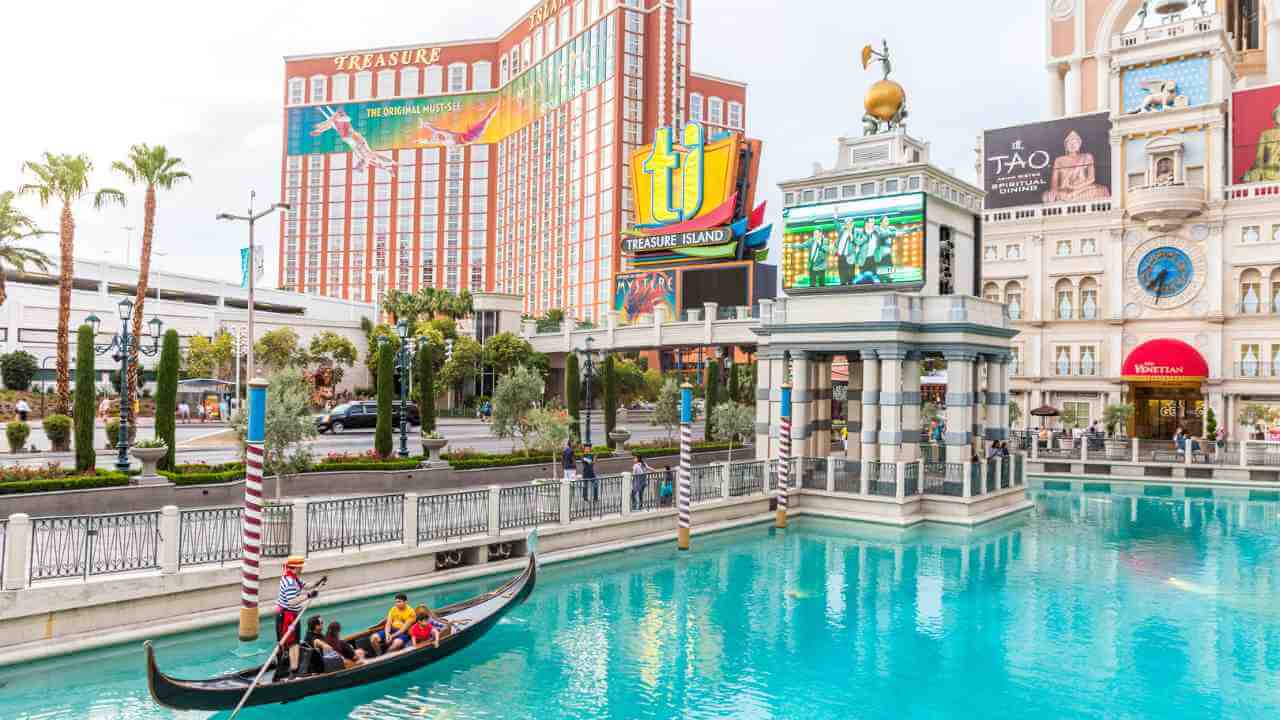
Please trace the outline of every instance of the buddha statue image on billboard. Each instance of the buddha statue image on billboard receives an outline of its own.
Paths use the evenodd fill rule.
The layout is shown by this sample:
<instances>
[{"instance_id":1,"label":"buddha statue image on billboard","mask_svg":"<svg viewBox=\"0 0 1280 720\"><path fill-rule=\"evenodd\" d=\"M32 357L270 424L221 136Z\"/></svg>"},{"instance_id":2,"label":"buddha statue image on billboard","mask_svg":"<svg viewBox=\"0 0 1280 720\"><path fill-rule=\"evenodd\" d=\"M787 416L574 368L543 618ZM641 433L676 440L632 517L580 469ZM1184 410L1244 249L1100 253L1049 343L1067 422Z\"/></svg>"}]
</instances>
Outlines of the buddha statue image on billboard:
<instances>
[{"instance_id":1,"label":"buddha statue image on billboard","mask_svg":"<svg viewBox=\"0 0 1280 720\"><path fill-rule=\"evenodd\" d=\"M1072 128L1064 138L1064 147L1065 153L1056 157L1053 162L1049 188L1042 197L1044 203L1102 200L1111 197L1108 185L1098 182L1095 159L1092 153L1083 151L1083 138Z\"/></svg>"},{"instance_id":2,"label":"buddha statue image on billboard","mask_svg":"<svg viewBox=\"0 0 1280 720\"><path fill-rule=\"evenodd\" d=\"M1280 180L1280 105L1271 112L1272 126L1262 130L1257 134L1255 157L1253 163L1243 175L1242 182L1264 182Z\"/></svg>"}]
</instances>

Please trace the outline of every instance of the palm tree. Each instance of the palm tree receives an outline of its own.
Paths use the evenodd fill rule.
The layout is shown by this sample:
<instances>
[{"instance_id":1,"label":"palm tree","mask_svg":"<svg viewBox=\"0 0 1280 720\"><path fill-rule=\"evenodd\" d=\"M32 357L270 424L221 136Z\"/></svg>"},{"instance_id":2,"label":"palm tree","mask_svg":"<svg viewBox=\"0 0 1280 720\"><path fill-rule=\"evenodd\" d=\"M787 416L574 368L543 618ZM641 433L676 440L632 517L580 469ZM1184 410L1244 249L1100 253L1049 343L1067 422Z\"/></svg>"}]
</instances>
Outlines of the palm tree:
<instances>
[{"instance_id":1,"label":"palm tree","mask_svg":"<svg viewBox=\"0 0 1280 720\"><path fill-rule=\"evenodd\" d=\"M0 193L0 306L7 298L4 271L7 266L19 272L25 271L26 265L30 263L42 272L48 272L51 259L44 253L33 248L21 247L15 244L26 239L49 233L39 229L32 220L12 204L14 192Z\"/></svg>"},{"instance_id":2,"label":"palm tree","mask_svg":"<svg viewBox=\"0 0 1280 720\"><path fill-rule=\"evenodd\" d=\"M70 307L74 265L74 245L75 223L71 207L90 192L89 177L94 166L87 155L53 154L45 151L42 162L25 161L23 168L34 175L37 181L19 186L18 193L36 195L42 207L47 207L52 202L60 203L59 311L57 332L56 395L53 412L65 415L70 409L69 338ZM100 188L93 193L93 207L98 210L110 202L126 204L124 193L112 188Z\"/></svg>"},{"instance_id":3,"label":"palm tree","mask_svg":"<svg viewBox=\"0 0 1280 720\"><path fill-rule=\"evenodd\" d=\"M125 402L132 403L137 392L140 369L137 340L141 337L154 233L157 188L169 190L178 182L190 179L190 174L179 169L182 159L169 155L165 145L151 147L144 143L131 146L127 161L116 161L112 163L112 169L122 173L132 185L145 185L144 220L139 272L130 332L135 341L130 349L130 362L128 382L123 390Z\"/></svg>"}]
</instances>

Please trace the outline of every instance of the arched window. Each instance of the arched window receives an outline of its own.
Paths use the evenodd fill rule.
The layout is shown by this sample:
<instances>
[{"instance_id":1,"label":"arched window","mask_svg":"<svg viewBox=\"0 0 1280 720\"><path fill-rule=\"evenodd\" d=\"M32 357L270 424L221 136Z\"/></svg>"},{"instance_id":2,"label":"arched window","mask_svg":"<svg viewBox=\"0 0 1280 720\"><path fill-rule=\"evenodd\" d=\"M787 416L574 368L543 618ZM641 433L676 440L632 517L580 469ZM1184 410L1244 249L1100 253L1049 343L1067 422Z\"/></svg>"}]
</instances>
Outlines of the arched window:
<instances>
[{"instance_id":1,"label":"arched window","mask_svg":"<svg viewBox=\"0 0 1280 720\"><path fill-rule=\"evenodd\" d=\"M425 72L424 94L428 95L439 94L443 92L443 68L438 65L428 65Z\"/></svg>"},{"instance_id":2,"label":"arched window","mask_svg":"<svg viewBox=\"0 0 1280 720\"><path fill-rule=\"evenodd\" d=\"M1063 278L1058 281L1055 287L1056 313L1057 320L1071 320L1074 316L1074 287L1069 279Z\"/></svg>"},{"instance_id":3,"label":"arched window","mask_svg":"<svg viewBox=\"0 0 1280 720\"><path fill-rule=\"evenodd\" d=\"M695 123L701 123L703 120L703 96L698 93L691 93L689 101L689 121Z\"/></svg>"},{"instance_id":4,"label":"arched window","mask_svg":"<svg viewBox=\"0 0 1280 720\"><path fill-rule=\"evenodd\" d=\"M491 63L487 61L478 61L472 64L472 90L487 90L492 87L491 68Z\"/></svg>"},{"instance_id":5,"label":"arched window","mask_svg":"<svg viewBox=\"0 0 1280 720\"><path fill-rule=\"evenodd\" d=\"M1020 319L1021 315L1022 290L1019 282L1008 282L1005 287L1004 301L1007 307L1009 317L1014 320Z\"/></svg>"},{"instance_id":6,"label":"arched window","mask_svg":"<svg viewBox=\"0 0 1280 720\"><path fill-rule=\"evenodd\" d=\"M332 85L332 100L335 102L347 101L350 97L350 75L343 73L332 75L331 81Z\"/></svg>"},{"instance_id":7,"label":"arched window","mask_svg":"<svg viewBox=\"0 0 1280 720\"><path fill-rule=\"evenodd\" d=\"M377 72L376 98L387 98L396 96L395 83L396 71L388 69Z\"/></svg>"},{"instance_id":8,"label":"arched window","mask_svg":"<svg viewBox=\"0 0 1280 720\"><path fill-rule=\"evenodd\" d=\"M1093 320L1098 318L1100 310L1098 291L1099 286L1096 280L1091 277L1086 277L1082 279L1080 286L1080 319Z\"/></svg>"},{"instance_id":9,"label":"arched window","mask_svg":"<svg viewBox=\"0 0 1280 720\"><path fill-rule=\"evenodd\" d=\"M1280 267L1272 271L1270 285L1271 312L1280 314Z\"/></svg>"},{"instance_id":10,"label":"arched window","mask_svg":"<svg viewBox=\"0 0 1280 720\"><path fill-rule=\"evenodd\" d=\"M724 125L723 108L723 101L720 97L708 97L707 106L707 122L714 125Z\"/></svg>"},{"instance_id":11,"label":"arched window","mask_svg":"<svg viewBox=\"0 0 1280 720\"><path fill-rule=\"evenodd\" d=\"M400 78L399 95L408 97L417 96L419 93L419 68L415 66L402 68L400 71Z\"/></svg>"},{"instance_id":12,"label":"arched window","mask_svg":"<svg viewBox=\"0 0 1280 720\"><path fill-rule=\"evenodd\" d=\"M983 295L984 299L994 302L999 303L1001 299L999 287L995 282L987 282L983 289Z\"/></svg>"},{"instance_id":13,"label":"arched window","mask_svg":"<svg viewBox=\"0 0 1280 720\"><path fill-rule=\"evenodd\" d=\"M729 127L738 128L743 128L743 107L741 103L735 102L728 102L728 114L727 119Z\"/></svg>"},{"instance_id":14,"label":"arched window","mask_svg":"<svg viewBox=\"0 0 1280 720\"><path fill-rule=\"evenodd\" d=\"M1264 309L1261 274L1257 269L1249 268L1242 272L1240 282L1240 300L1239 309L1242 314L1255 314L1260 312Z\"/></svg>"}]
</instances>

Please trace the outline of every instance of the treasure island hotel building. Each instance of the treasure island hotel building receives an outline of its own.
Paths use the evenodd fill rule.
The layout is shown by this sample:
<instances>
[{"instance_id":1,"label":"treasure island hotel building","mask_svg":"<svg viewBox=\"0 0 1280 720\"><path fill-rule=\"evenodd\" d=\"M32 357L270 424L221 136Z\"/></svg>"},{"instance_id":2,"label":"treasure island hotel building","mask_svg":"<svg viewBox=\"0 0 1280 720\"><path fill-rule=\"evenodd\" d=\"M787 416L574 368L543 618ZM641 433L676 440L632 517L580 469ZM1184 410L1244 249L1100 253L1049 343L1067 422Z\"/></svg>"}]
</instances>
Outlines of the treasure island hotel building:
<instances>
[{"instance_id":1,"label":"treasure island hotel building","mask_svg":"<svg viewBox=\"0 0 1280 720\"><path fill-rule=\"evenodd\" d=\"M1137 414L1128 431L1139 437L1171 438L1178 425L1197 435L1206 428L1209 408L1234 439L1247 439L1259 429L1249 413L1258 408L1280 409L1280 2L1252 0L1046 0L1044 73L1050 102L1048 116L1029 114L1026 124L986 131L979 140L978 181L986 192L983 231L983 296L1004 302L1017 328L1011 390L1028 424L1039 425L1026 411L1047 404L1065 412L1070 425L1098 419L1108 403L1133 402Z\"/></svg>"},{"instance_id":2,"label":"treasure island hotel building","mask_svg":"<svg viewBox=\"0 0 1280 720\"><path fill-rule=\"evenodd\" d=\"M494 38L286 57L284 93L285 138L280 191L294 209L281 219L278 286L302 292L369 301L386 289L413 291L422 287L507 293L523 297L523 312L534 315L559 307L569 316L601 322L611 303L614 274L619 270L618 235L630 218L627 160L635 146L646 144L657 126L699 121L714 129L744 128L746 85L690 72L691 12L689 0L549 0L533 8Z\"/></svg>"}]
</instances>

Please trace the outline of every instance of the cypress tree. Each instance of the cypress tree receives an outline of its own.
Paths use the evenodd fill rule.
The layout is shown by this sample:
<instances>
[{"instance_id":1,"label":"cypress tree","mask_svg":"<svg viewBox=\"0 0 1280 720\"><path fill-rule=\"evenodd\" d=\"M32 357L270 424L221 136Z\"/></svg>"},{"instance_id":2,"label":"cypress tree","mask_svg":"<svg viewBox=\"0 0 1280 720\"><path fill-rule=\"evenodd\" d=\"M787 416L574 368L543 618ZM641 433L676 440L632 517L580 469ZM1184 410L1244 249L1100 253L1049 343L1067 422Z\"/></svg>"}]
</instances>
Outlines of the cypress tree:
<instances>
[{"instance_id":1,"label":"cypress tree","mask_svg":"<svg viewBox=\"0 0 1280 720\"><path fill-rule=\"evenodd\" d=\"M617 419L618 393L614 354L608 354L604 359L602 367L604 427L608 446L614 449L615 441L608 435L616 429Z\"/></svg>"},{"instance_id":2,"label":"cypress tree","mask_svg":"<svg viewBox=\"0 0 1280 720\"><path fill-rule=\"evenodd\" d=\"M728 397L731 402L742 402L739 384L740 366L735 365L730 367L728 371L729 375L728 380Z\"/></svg>"},{"instance_id":3,"label":"cypress tree","mask_svg":"<svg viewBox=\"0 0 1280 720\"><path fill-rule=\"evenodd\" d=\"M155 433L157 438L164 441L168 448L167 455L157 464L160 469L172 470L175 464L176 441L175 436L176 395L180 360L179 334L174 328L165 332L157 373Z\"/></svg>"},{"instance_id":4,"label":"cypress tree","mask_svg":"<svg viewBox=\"0 0 1280 720\"><path fill-rule=\"evenodd\" d=\"M581 429L579 417L580 411L580 399L581 395L579 362L575 352L567 355L565 370L565 396L566 408L571 420L571 425L570 429L575 439L581 438Z\"/></svg>"},{"instance_id":5,"label":"cypress tree","mask_svg":"<svg viewBox=\"0 0 1280 720\"><path fill-rule=\"evenodd\" d=\"M436 430L435 396L434 391L434 361L433 350L429 343L423 343L419 349L416 361L417 377L419 392L418 400L422 433L429 433Z\"/></svg>"},{"instance_id":6,"label":"cypress tree","mask_svg":"<svg viewBox=\"0 0 1280 720\"><path fill-rule=\"evenodd\" d=\"M394 348L391 342L381 343L378 352L377 395L377 413L374 450L381 459L391 457L393 447L392 412L394 381Z\"/></svg>"},{"instance_id":7,"label":"cypress tree","mask_svg":"<svg viewBox=\"0 0 1280 720\"><path fill-rule=\"evenodd\" d=\"M705 393L704 438L709 439L713 437L712 415L714 407L718 404L720 393L720 383L719 362L713 361L708 364L705 379Z\"/></svg>"},{"instance_id":8,"label":"cypress tree","mask_svg":"<svg viewBox=\"0 0 1280 720\"><path fill-rule=\"evenodd\" d=\"M96 453L94 446L96 388L94 380L95 370L94 334L90 325L81 325L78 331L77 343L76 373L74 395L74 437L75 465L78 472L92 471L96 465Z\"/></svg>"}]
</instances>

